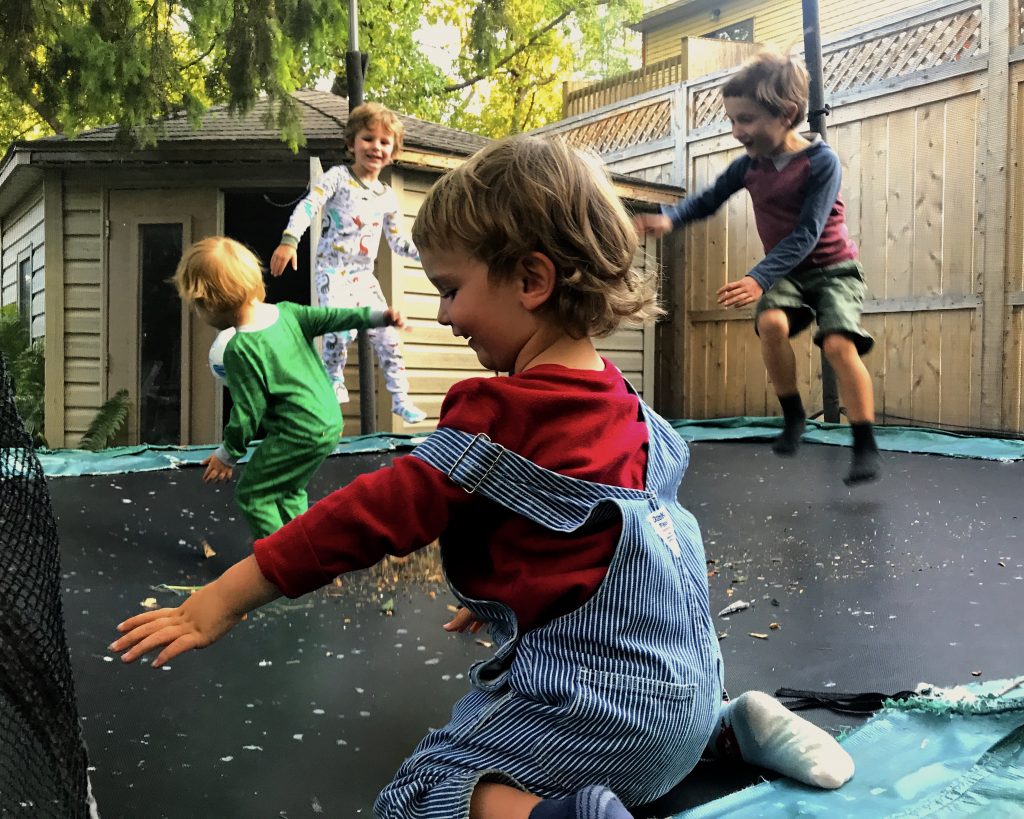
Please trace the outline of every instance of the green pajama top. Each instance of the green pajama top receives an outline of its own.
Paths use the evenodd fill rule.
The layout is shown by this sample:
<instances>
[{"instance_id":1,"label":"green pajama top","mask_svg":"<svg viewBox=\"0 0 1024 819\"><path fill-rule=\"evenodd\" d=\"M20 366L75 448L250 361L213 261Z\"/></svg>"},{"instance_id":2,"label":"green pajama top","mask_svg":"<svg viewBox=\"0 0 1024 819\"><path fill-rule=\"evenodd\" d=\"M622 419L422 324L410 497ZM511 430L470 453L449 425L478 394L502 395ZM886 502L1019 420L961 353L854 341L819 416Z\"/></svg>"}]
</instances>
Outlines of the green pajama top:
<instances>
[{"instance_id":1,"label":"green pajama top","mask_svg":"<svg viewBox=\"0 0 1024 819\"><path fill-rule=\"evenodd\" d=\"M337 436L343 426L340 408L313 341L319 335L351 329L366 329L385 325L384 311L361 308L310 307L287 302L262 306L267 320L248 327L242 326L228 342L224 352L224 367L233 405L221 446L214 455L231 467L244 455L261 422L268 436L282 435L298 442L321 442L325 436Z\"/></svg>"}]
</instances>

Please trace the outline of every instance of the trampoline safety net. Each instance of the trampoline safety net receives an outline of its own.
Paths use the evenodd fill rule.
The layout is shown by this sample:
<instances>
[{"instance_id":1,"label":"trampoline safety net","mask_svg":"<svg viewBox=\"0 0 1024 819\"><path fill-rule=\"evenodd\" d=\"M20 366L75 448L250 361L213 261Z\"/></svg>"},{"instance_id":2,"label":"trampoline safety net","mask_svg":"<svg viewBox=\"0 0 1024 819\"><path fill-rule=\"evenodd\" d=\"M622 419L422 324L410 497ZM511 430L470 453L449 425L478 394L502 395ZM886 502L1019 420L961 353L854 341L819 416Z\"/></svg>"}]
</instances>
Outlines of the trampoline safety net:
<instances>
[{"instance_id":1,"label":"trampoline safety net","mask_svg":"<svg viewBox=\"0 0 1024 819\"><path fill-rule=\"evenodd\" d=\"M0 354L0 816L24 816L72 819L93 815L87 780L87 758L79 721L72 672L64 628L57 532L43 471L15 407L13 386L5 359Z\"/></svg>"}]
</instances>

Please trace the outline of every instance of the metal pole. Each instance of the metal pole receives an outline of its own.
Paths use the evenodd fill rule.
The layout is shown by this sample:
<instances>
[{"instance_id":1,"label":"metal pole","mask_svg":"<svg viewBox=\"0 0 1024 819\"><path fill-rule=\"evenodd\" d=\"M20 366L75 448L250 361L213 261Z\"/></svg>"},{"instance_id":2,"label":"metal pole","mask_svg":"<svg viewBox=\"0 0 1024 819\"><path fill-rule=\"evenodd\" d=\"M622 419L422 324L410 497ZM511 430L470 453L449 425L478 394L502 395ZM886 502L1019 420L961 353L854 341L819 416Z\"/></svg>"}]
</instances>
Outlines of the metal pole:
<instances>
[{"instance_id":1,"label":"metal pole","mask_svg":"<svg viewBox=\"0 0 1024 819\"><path fill-rule=\"evenodd\" d=\"M809 102L808 121L809 127L820 135L823 141L827 141L827 131L825 117L828 110L825 104L818 0L802 0L802 9L805 61L809 76ZM823 405L822 413L826 422L838 423L840 419L838 389L834 371L822 351L821 356L821 372Z\"/></svg>"},{"instance_id":2,"label":"metal pole","mask_svg":"<svg viewBox=\"0 0 1024 819\"><path fill-rule=\"evenodd\" d=\"M357 345L359 373L360 408L361 434L368 434L376 431L376 409L375 392L376 384L373 357L367 333L363 331L357 334ZM363 55L359 52L358 37L358 0L349 0L349 30L348 49L345 60L349 111L363 103Z\"/></svg>"}]
</instances>

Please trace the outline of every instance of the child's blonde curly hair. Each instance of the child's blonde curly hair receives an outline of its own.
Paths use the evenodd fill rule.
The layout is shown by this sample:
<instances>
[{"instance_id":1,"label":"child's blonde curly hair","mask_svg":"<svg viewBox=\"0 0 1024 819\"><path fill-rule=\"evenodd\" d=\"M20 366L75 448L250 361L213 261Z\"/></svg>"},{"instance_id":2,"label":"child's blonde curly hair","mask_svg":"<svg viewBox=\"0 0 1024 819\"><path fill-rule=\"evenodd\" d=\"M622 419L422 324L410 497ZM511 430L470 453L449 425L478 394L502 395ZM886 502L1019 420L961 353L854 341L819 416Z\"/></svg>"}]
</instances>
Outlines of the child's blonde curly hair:
<instances>
[{"instance_id":1,"label":"child's blonde curly hair","mask_svg":"<svg viewBox=\"0 0 1024 819\"><path fill-rule=\"evenodd\" d=\"M198 241L185 250L172 280L182 300L215 313L235 311L254 299L264 300L265 294L262 265L254 253L236 240L223 236L213 236Z\"/></svg>"},{"instance_id":2,"label":"child's blonde curly hair","mask_svg":"<svg viewBox=\"0 0 1024 819\"><path fill-rule=\"evenodd\" d=\"M519 135L502 140L485 148L439 180L428 193L411 231L418 250L462 250L487 265L488 275L499 282L511 276L518 261L531 252L541 252L551 260L559 276L551 305L564 329L575 338L607 336L621 324L638 325L663 313L657 303L657 274L634 266L639 243L637 232L600 162L573 149L562 138Z\"/></svg>"},{"instance_id":3,"label":"child's blonde curly hair","mask_svg":"<svg viewBox=\"0 0 1024 819\"><path fill-rule=\"evenodd\" d=\"M347 119L344 131L345 146L350 150L360 130L377 126L390 133L393 140L393 147L392 156L396 156L402 149L404 140L404 125L395 113L381 104L374 102L366 102L352 109Z\"/></svg>"}]
</instances>

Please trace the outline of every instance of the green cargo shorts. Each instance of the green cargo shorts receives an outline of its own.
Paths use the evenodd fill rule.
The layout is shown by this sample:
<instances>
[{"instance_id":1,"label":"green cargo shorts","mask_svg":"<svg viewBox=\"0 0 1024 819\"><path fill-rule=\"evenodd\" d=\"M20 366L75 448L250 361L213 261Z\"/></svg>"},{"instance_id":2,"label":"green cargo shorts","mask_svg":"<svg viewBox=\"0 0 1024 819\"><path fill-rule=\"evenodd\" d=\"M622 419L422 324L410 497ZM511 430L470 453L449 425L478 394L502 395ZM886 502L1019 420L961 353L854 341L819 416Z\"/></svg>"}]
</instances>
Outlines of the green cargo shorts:
<instances>
[{"instance_id":1,"label":"green cargo shorts","mask_svg":"<svg viewBox=\"0 0 1024 819\"><path fill-rule=\"evenodd\" d=\"M790 323L789 336L796 336L816 320L818 327L813 340L819 347L827 335L840 333L852 339L861 357L873 347L874 338L859 324L866 287L862 267L858 260L849 260L832 265L804 270L780 278L758 301L755 310L755 333L758 319L765 310L780 309L786 312Z\"/></svg>"}]
</instances>

